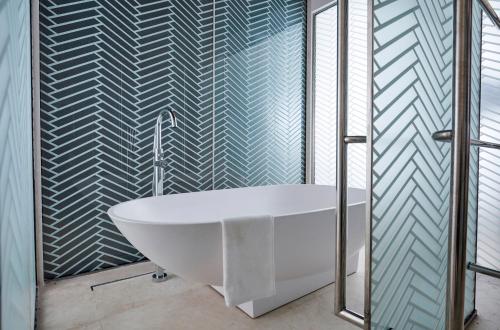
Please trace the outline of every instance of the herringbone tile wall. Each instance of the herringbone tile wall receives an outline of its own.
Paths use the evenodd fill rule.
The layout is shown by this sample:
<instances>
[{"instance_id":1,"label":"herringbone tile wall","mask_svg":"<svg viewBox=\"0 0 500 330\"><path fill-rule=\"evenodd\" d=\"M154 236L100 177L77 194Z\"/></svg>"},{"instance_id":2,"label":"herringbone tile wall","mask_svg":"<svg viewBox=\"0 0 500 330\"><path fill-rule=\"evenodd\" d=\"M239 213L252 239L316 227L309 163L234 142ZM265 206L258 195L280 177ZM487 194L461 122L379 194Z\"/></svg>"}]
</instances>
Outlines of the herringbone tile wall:
<instances>
[{"instance_id":1,"label":"herringbone tile wall","mask_svg":"<svg viewBox=\"0 0 500 330\"><path fill-rule=\"evenodd\" d=\"M0 329L33 329L34 323L36 290L35 277L35 259L32 152L31 69L30 14L30 5L28 1L20 0L0 0L0 200Z\"/></svg>"},{"instance_id":2,"label":"herringbone tile wall","mask_svg":"<svg viewBox=\"0 0 500 330\"><path fill-rule=\"evenodd\" d=\"M305 101L303 92L305 87L305 32L304 28L305 16L304 1L290 0L281 2L256 0L237 1L215 0L215 22L227 22L227 24L217 24L215 34L215 126L214 185L216 189L235 187L285 183L299 183L304 181L304 149Z\"/></svg>"},{"instance_id":3,"label":"herringbone tile wall","mask_svg":"<svg viewBox=\"0 0 500 330\"><path fill-rule=\"evenodd\" d=\"M41 0L41 45L43 221L45 277L54 278L81 273L136 261L143 258L117 230L105 213L110 206L119 202L151 194L153 124L158 111L168 107L178 112L179 129L165 128L163 141L171 166L166 170L165 193L174 193L265 184L302 182L304 176L305 2L300 0L272 1L192 0L186 1L150 0L101 0L67 1Z\"/></svg>"}]
</instances>

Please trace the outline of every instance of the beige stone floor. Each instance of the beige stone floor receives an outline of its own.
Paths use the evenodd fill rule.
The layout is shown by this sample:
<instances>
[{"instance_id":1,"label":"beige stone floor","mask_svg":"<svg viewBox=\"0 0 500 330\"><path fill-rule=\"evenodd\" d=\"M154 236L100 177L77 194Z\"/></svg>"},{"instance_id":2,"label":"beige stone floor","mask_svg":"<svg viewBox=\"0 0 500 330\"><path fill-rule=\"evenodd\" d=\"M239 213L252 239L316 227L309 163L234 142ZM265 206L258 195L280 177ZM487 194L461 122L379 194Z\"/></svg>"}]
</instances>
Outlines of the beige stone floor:
<instances>
[{"instance_id":1,"label":"beige stone floor","mask_svg":"<svg viewBox=\"0 0 500 330\"><path fill-rule=\"evenodd\" d=\"M330 285L256 319L252 319L238 309L225 307L223 298L210 287L189 282L174 276L162 283L151 283L150 274L137 276L143 274L153 271L153 264L145 262L82 276L47 283L40 293L38 317L38 328L43 330L54 329L60 330L69 329L103 330L152 329L276 329L332 329L345 330L358 328L336 317L333 313L333 295L334 285ZM469 328L475 330L500 329L500 281L485 277L479 277L477 306L479 311L479 316ZM348 277L348 305L358 312L362 310L363 277L361 272ZM137 277L97 286L92 291L89 287L131 276Z\"/></svg>"}]
</instances>

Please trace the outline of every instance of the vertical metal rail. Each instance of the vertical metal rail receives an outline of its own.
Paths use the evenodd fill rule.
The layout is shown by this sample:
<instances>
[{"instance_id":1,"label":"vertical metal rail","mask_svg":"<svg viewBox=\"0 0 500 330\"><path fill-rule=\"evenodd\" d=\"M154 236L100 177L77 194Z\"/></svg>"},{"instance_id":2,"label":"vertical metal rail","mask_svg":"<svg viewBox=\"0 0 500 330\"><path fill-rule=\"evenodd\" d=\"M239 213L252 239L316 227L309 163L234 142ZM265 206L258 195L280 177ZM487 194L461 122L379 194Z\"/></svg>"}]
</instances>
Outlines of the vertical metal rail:
<instances>
[{"instance_id":1,"label":"vertical metal rail","mask_svg":"<svg viewBox=\"0 0 500 330\"><path fill-rule=\"evenodd\" d=\"M42 190L41 167L41 137L40 104L40 31L39 4L39 0L31 0L31 64L32 86L32 126L33 130L32 134L33 148L33 174L35 233L36 273L37 284L39 288L45 286L44 273L43 236L42 213Z\"/></svg>"},{"instance_id":2,"label":"vertical metal rail","mask_svg":"<svg viewBox=\"0 0 500 330\"><path fill-rule=\"evenodd\" d=\"M347 185L346 180L347 169L345 165L347 160L346 153L346 146L344 142L344 137L346 133L347 119L346 121L347 99L347 61L348 51L347 47L348 15L348 0L339 0L337 4L337 31L338 35L337 40L337 111L337 166L336 173L337 198L336 205L337 210L336 235L336 274L335 297L335 313L340 316L346 308L346 238L347 231L346 224L346 198L345 193Z\"/></svg>"},{"instance_id":3,"label":"vertical metal rail","mask_svg":"<svg viewBox=\"0 0 500 330\"><path fill-rule=\"evenodd\" d=\"M346 152L347 147L344 140L346 134L347 120L346 116L347 110L347 92L348 38L348 0L339 0L337 3L337 31L338 35L337 40L337 142L337 158L336 181L337 193L336 210L337 214L336 231L336 274L335 297L335 313L341 317L346 308L346 237L347 231L346 206L347 170L346 166L347 158Z\"/></svg>"},{"instance_id":4,"label":"vertical metal rail","mask_svg":"<svg viewBox=\"0 0 500 330\"><path fill-rule=\"evenodd\" d=\"M336 257L335 312L336 315L358 326L363 327L364 323L363 316L351 311L346 308L346 265L347 239L347 169L346 165L347 161L347 143L361 143L366 141L366 137L350 137L346 136L347 130L347 112L348 46L348 0L338 0L337 5L338 40L337 49L338 56L337 73L338 82L337 87L338 92L337 101L337 200Z\"/></svg>"},{"instance_id":5,"label":"vertical metal rail","mask_svg":"<svg viewBox=\"0 0 500 330\"><path fill-rule=\"evenodd\" d=\"M459 330L464 329L464 313L466 262L467 225L468 187L470 148L470 143L471 69L472 29L472 0L455 0L454 9L454 69L453 82L454 86L453 107L454 113L453 122L452 163L450 205L447 294L446 315L446 330Z\"/></svg>"},{"instance_id":6,"label":"vertical metal rail","mask_svg":"<svg viewBox=\"0 0 500 330\"><path fill-rule=\"evenodd\" d=\"M373 118L374 98L373 100L374 90L373 86L374 78L374 5L374 1L368 0L367 15L368 30L367 47L368 88L367 99L368 104L367 119L367 144L366 175L367 181L366 190L366 207L365 230L365 256L364 301L364 330L371 330L371 294L372 284L371 280L372 270L372 226L373 186Z\"/></svg>"}]
</instances>

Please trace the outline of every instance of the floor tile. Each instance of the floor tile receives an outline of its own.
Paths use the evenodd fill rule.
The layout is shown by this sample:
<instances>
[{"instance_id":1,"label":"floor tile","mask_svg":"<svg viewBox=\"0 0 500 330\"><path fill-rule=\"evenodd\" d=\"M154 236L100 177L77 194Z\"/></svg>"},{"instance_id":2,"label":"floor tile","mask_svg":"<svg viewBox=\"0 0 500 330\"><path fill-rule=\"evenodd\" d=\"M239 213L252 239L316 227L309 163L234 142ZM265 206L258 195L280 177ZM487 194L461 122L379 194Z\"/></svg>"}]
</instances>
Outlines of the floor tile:
<instances>
[{"instance_id":1,"label":"floor tile","mask_svg":"<svg viewBox=\"0 0 500 330\"><path fill-rule=\"evenodd\" d=\"M190 282L170 274L167 281L153 284L150 273L155 269L153 264L146 262L87 275L58 281L49 282L41 292L39 320L39 328L43 330L53 329L60 330L114 330L173 329L200 330L205 329L268 330L320 330L324 329L355 330L359 328L333 315L334 283L253 320L237 308L226 308L223 297L210 287ZM470 330L500 330L500 280L478 274L477 300L478 318L471 323ZM363 296L364 280L362 272L348 277L347 285L348 307L360 313L363 309Z\"/></svg>"}]
</instances>

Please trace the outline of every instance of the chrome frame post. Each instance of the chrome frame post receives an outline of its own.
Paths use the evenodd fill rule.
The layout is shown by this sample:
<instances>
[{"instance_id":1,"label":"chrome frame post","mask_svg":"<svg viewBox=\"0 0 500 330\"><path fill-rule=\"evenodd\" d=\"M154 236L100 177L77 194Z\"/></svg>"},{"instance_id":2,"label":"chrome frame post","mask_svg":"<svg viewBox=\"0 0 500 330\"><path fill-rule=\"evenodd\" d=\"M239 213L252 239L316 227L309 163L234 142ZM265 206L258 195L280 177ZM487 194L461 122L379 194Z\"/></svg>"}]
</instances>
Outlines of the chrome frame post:
<instances>
[{"instance_id":1,"label":"chrome frame post","mask_svg":"<svg viewBox=\"0 0 500 330\"><path fill-rule=\"evenodd\" d=\"M374 58L374 1L368 0L368 6L367 10L368 24L367 57L368 61L367 65L368 79L367 96L368 100L367 123L367 144L366 175L367 179L366 192L366 208L365 231L365 262L364 295L364 329L367 330L371 329L371 294L372 284L371 280L372 260L372 235L373 179L373 115L374 101L373 97L374 65L373 66Z\"/></svg>"},{"instance_id":2,"label":"chrome frame post","mask_svg":"<svg viewBox=\"0 0 500 330\"><path fill-rule=\"evenodd\" d=\"M313 12L313 6L311 2L307 1L306 6L307 6L306 47L306 134L305 157L306 161L305 178L305 183L310 184L314 183L314 110L314 74L315 70L314 65L314 48L315 40L314 42L315 35L314 31L315 19L315 15Z\"/></svg>"},{"instance_id":3,"label":"chrome frame post","mask_svg":"<svg viewBox=\"0 0 500 330\"><path fill-rule=\"evenodd\" d=\"M32 79L31 83L32 87L32 126L33 130L32 134L33 168L34 211L35 227L35 253L36 275L36 282L39 288L45 286L44 269L43 236L42 192L42 182L41 165L42 161L41 150L41 125L40 100L41 96L40 87L40 20L39 9L40 5L38 0L30 0L31 10L31 73Z\"/></svg>"},{"instance_id":4,"label":"chrome frame post","mask_svg":"<svg viewBox=\"0 0 500 330\"><path fill-rule=\"evenodd\" d=\"M336 274L335 297L335 314L340 317L358 326L363 327L364 323L363 316L351 311L346 308L346 263L347 239L347 143L362 143L367 140L360 137L347 137L347 132L348 72L348 0L338 0L337 5L338 42L337 47L337 88L338 92L337 97L337 176L336 180L337 192L337 201L336 208L337 212L336 233Z\"/></svg>"},{"instance_id":5,"label":"chrome frame post","mask_svg":"<svg viewBox=\"0 0 500 330\"><path fill-rule=\"evenodd\" d=\"M454 113L453 118L452 166L451 181L449 232L448 257L448 272L446 314L446 330L459 330L464 329L464 313L466 262L467 222L470 146L471 69L472 25L472 0L455 0L454 7L454 68L453 83L454 87L453 106Z\"/></svg>"},{"instance_id":6,"label":"chrome frame post","mask_svg":"<svg viewBox=\"0 0 500 330\"><path fill-rule=\"evenodd\" d=\"M336 274L335 297L335 312L339 317L346 308L346 237L347 231L346 222L346 194L347 182L346 178L347 172L346 163L347 159L346 150L347 147L344 140L346 133L347 119L346 121L347 103L347 89L348 41L348 0L339 0L337 4L337 67L337 142L336 186L337 188L336 199L337 197L336 206L337 219L336 226Z\"/></svg>"},{"instance_id":7,"label":"chrome frame post","mask_svg":"<svg viewBox=\"0 0 500 330\"><path fill-rule=\"evenodd\" d=\"M468 262L467 269L475 273L481 273L493 277L500 278L500 270L493 269L486 267L477 264L477 229L476 231L475 247L476 251L476 258L475 262ZM500 19L491 6L488 0L477 0L481 7L482 13L485 13L496 27L500 28ZM469 145L481 148L486 148L500 150L500 143L485 141L478 139L469 137ZM441 130L433 133L432 137L435 141L446 142L450 142L454 141L454 130ZM466 318L466 326L476 314L475 311ZM477 220L477 214L476 216L476 222Z\"/></svg>"}]
</instances>

